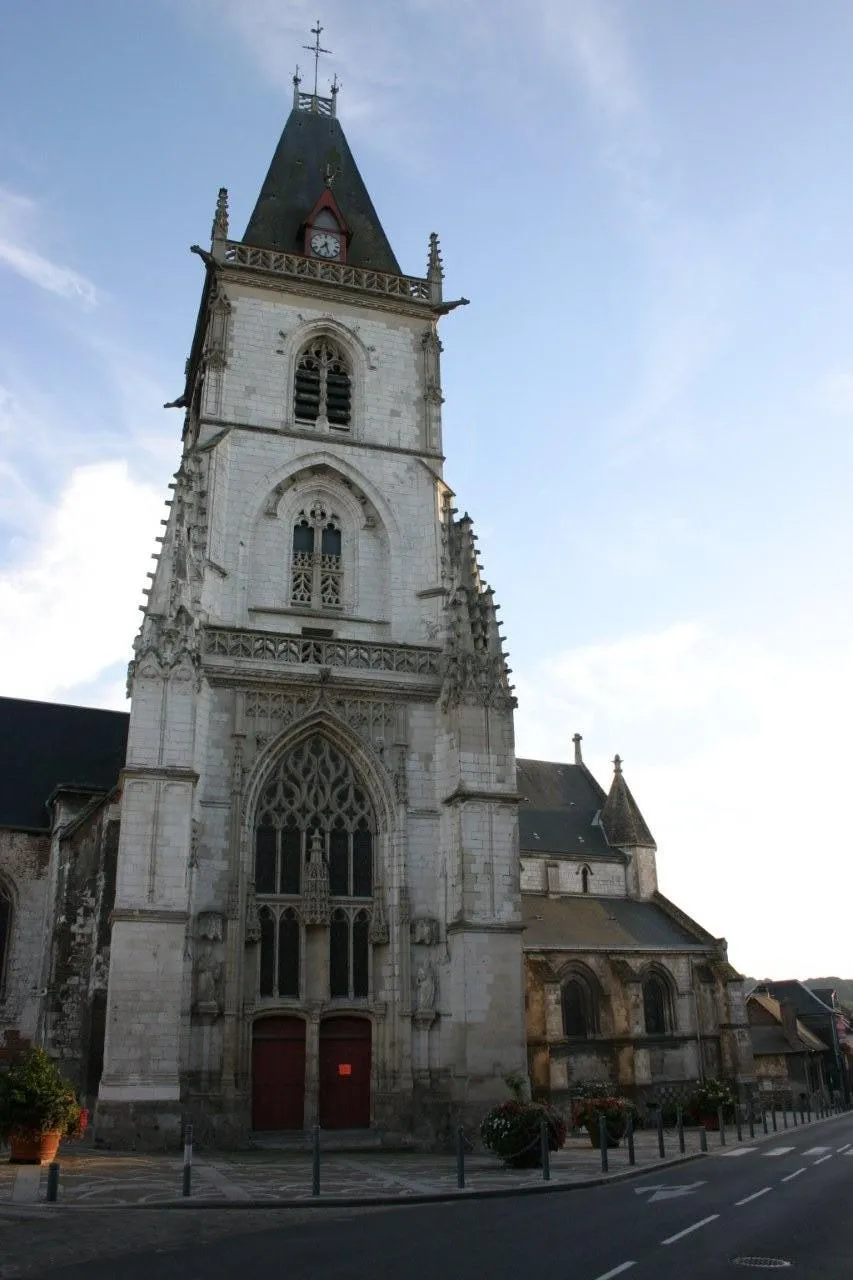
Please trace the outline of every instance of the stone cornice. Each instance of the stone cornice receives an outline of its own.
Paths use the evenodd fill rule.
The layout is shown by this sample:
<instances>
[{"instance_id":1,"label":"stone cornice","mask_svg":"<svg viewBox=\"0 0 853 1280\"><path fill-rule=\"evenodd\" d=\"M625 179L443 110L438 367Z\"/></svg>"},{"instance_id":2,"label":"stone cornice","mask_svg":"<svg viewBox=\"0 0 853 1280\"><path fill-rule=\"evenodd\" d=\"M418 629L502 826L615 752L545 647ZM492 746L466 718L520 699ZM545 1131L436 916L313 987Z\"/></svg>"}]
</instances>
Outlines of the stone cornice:
<instances>
[{"instance_id":1,"label":"stone cornice","mask_svg":"<svg viewBox=\"0 0 853 1280\"><path fill-rule=\"evenodd\" d=\"M481 802L488 801L506 804L518 805L522 797L515 790L507 791L480 789L469 789L459 785L451 794L443 798L442 803L446 805L468 802Z\"/></svg>"},{"instance_id":2,"label":"stone cornice","mask_svg":"<svg viewBox=\"0 0 853 1280\"><path fill-rule=\"evenodd\" d=\"M412 448L355 438L342 432L331 439L328 433L296 428L286 423L275 427L205 415L199 419L199 427L208 426L223 430L223 434L211 445L199 446L204 449L218 445L232 429L320 443L327 447L332 446L336 449L342 446L359 449L365 449L418 458L428 466L425 460L430 459L443 463L445 459L443 454L433 450ZM443 482L442 478L428 467L434 478Z\"/></svg>"},{"instance_id":3,"label":"stone cornice","mask_svg":"<svg viewBox=\"0 0 853 1280\"><path fill-rule=\"evenodd\" d=\"M454 920L447 924L446 929L448 935L459 933L494 933L515 934L523 932L525 925L521 922L490 922L471 920Z\"/></svg>"},{"instance_id":4,"label":"stone cornice","mask_svg":"<svg viewBox=\"0 0 853 1280\"><path fill-rule=\"evenodd\" d=\"M161 908L114 908L109 917L111 923L122 922L133 922L146 923L157 922L179 924L185 924L189 919L189 913L185 910Z\"/></svg>"},{"instance_id":5,"label":"stone cornice","mask_svg":"<svg viewBox=\"0 0 853 1280\"><path fill-rule=\"evenodd\" d=\"M198 772L192 769L176 766L154 765L128 765L119 772L121 780L144 778L159 780L163 779L193 782L198 782L200 776Z\"/></svg>"}]
</instances>

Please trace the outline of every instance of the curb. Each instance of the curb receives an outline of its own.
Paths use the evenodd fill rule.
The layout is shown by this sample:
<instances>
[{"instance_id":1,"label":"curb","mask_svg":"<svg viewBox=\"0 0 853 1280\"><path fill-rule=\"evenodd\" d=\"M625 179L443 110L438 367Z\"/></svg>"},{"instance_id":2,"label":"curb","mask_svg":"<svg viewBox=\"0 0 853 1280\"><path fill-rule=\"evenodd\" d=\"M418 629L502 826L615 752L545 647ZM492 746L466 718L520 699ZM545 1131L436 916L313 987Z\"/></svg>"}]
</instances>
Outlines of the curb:
<instances>
[{"instance_id":1,"label":"curb","mask_svg":"<svg viewBox=\"0 0 853 1280\"><path fill-rule=\"evenodd\" d=\"M99 1213L147 1210L274 1210L391 1207L533 1196L587 1189L629 1180L650 1174L659 1169L671 1168L706 1157L706 1153L696 1152L662 1160L652 1165L635 1166L616 1172L572 1182L544 1182L528 1186L475 1189L452 1189L430 1193L407 1193L359 1197L349 1196L332 1196L302 1199L258 1200L239 1200L229 1201L186 1198L107 1205L71 1204L38 1202L31 1205L11 1207L0 1205L0 1220L25 1220L53 1213L81 1212Z\"/></svg>"}]
</instances>

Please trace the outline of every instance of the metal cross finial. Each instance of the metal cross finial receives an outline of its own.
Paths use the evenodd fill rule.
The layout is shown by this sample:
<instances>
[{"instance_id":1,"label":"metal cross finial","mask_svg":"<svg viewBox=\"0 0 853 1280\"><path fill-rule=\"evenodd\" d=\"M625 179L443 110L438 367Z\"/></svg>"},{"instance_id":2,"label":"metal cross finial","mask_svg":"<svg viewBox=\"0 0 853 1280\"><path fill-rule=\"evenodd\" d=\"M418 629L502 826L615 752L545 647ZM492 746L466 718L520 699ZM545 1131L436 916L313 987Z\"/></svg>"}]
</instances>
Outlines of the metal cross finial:
<instances>
[{"instance_id":1,"label":"metal cross finial","mask_svg":"<svg viewBox=\"0 0 853 1280\"><path fill-rule=\"evenodd\" d=\"M617 754L614 758L613 762L614 766L614 771L617 775L622 773L622 758Z\"/></svg>"},{"instance_id":2,"label":"metal cross finial","mask_svg":"<svg viewBox=\"0 0 853 1280\"><path fill-rule=\"evenodd\" d=\"M310 29L315 38L315 43L311 46L303 46L303 48L314 54L315 64L314 97L317 98L318 88L318 69L319 57L321 53L331 54L331 51L320 46L320 36L323 28L318 17L316 27Z\"/></svg>"}]
</instances>

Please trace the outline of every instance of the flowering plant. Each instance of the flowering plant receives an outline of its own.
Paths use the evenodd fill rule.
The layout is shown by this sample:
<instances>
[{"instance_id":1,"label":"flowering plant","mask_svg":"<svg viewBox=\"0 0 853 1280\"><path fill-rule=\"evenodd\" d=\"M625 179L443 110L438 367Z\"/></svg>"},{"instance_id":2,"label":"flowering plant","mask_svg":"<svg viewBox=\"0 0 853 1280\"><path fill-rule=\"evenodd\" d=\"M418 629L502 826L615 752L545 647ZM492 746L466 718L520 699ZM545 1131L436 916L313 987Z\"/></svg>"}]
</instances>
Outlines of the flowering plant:
<instances>
[{"instance_id":1,"label":"flowering plant","mask_svg":"<svg viewBox=\"0 0 853 1280\"><path fill-rule=\"evenodd\" d=\"M726 1118L730 1117L733 1112L735 1099L729 1084L714 1078L707 1078L698 1088L689 1105L689 1112L699 1117L716 1117L719 1106L723 1108Z\"/></svg>"},{"instance_id":2,"label":"flowering plant","mask_svg":"<svg viewBox=\"0 0 853 1280\"><path fill-rule=\"evenodd\" d=\"M625 1130L629 1116L635 1113L634 1104L627 1098L611 1095L589 1097L576 1100L573 1104L573 1122L576 1127L596 1128L600 1117L604 1116L609 1134L621 1137Z\"/></svg>"},{"instance_id":3,"label":"flowering plant","mask_svg":"<svg viewBox=\"0 0 853 1280\"><path fill-rule=\"evenodd\" d=\"M549 1150L558 1150L565 1144L567 1130L565 1121L558 1111L544 1103L524 1102L516 1098L491 1108L480 1124L480 1136L483 1144L507 1163L516 1167L529 1167L538 1165L541 1160L541 1121L546 1121Z\"/></svg>"},{"instance_id":4,"label":"flowering plant","mask_svg":"<svg viewBox=\"0 0 853 1280\"><path fill-rule=\"evenodd\" d=\"M12 1133L30 1133L43 1134L59 1130L64 1136L79 1126L83 1109L78 1101L73 1087L61 1074L57 1066L44 1049L31 1047L8 1070L0 1074L0 1139L6 1142Z\"/></svg>"}]
</instances>

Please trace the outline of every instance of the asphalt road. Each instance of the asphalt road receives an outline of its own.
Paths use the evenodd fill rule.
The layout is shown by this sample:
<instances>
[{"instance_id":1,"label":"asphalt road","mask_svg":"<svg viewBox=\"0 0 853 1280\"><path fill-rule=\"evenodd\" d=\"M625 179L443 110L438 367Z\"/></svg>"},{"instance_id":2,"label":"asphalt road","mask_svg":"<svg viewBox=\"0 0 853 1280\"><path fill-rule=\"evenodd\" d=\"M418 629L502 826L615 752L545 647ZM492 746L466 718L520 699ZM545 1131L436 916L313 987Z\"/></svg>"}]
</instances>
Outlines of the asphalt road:
<instances>
[{"instance_id":1,"label":"asphalt road","mask_svg":"<svg viewBox=\"0 0 853 1280\"><path fill-rule=\"evenodd\" d=\"M530 1197L421 1206L328 1217L321 1211L292 1225L244 1234L237 1223L227 1238L173 1250L144 1249L128 1256L40 1272L69 1280L142 1280L239 1280L249 1272L288 1276L288 1280L397 1280L459 1280L482 1276L492 1280L522 1280L541 1273L559 1280L647 1280L710 1280L770 1269L791 1273L792 1280L838 1280L853 1275L853 1236L846 1230L853 1186L853 1116L845 1116L742 1149L601 1188ZM789 1265L769 1267L748 1261L769 1259Z\"/></svg>"}]
</instances>

